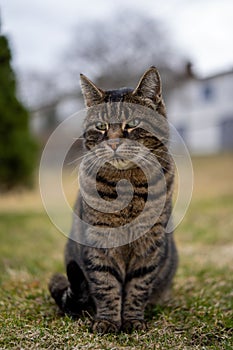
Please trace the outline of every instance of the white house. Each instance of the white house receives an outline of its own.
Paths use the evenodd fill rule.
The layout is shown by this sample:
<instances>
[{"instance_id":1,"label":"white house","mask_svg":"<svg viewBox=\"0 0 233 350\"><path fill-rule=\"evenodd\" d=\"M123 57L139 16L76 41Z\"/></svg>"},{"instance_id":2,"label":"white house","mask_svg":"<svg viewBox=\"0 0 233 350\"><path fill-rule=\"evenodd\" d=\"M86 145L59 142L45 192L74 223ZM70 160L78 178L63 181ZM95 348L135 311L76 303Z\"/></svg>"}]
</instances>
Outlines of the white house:
<instances>
[{"instance_id":1,"label":"white house","mask_svg":"<svg viewBox=\"0 0 233 350\"><path fill-rule=\"evenodd\" d=\"M202 79L196 77L192 75L178 84L169 96L166 101L168 116L170 121L177 129L183 138L191 153L203 154L204 153L212 153L224 150L233 150L233 70L218 74Z\"/></svg>"}]
</instances>

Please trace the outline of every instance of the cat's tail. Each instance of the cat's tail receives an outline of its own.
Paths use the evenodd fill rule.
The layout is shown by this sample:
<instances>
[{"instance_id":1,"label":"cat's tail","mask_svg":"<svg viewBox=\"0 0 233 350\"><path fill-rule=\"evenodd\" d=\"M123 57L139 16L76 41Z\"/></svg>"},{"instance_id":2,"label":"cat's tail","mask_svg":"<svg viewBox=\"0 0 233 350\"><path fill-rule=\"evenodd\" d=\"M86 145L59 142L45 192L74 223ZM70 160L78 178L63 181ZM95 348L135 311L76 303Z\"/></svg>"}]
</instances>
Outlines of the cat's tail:
<instances>
[{"instance_id":1,"label":"cat's tail","mask_svg":"<svg viewBox=\"0 0 233 350\"><path fill-rule=\"evenodd\" d=\"M80 288L78 292L71 289L71 286L68 280L64 275L60 274L54 274L50 280L48 287L51 295L62 312L72 317L80 317L85 309L86 310L91 311L91 303L88 296L81 283Z\"/></svg>"}]
</instances>

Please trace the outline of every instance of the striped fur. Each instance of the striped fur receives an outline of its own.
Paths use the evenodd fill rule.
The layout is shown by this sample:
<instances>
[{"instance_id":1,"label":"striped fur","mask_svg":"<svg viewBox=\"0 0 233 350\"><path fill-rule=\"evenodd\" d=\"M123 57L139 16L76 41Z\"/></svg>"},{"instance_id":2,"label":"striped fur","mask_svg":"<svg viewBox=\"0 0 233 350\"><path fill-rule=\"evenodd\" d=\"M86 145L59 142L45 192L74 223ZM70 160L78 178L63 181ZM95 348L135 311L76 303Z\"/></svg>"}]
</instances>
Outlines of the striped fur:
<instances>
[{"instance_id":1,"label":"striped fur","mask_svg":"<svg viewBox=\"0 0 233 350\"><path fill-rule=\"evenodd\" d=\"M67 243L65 256L68 279L60 275L54 275L49 284L50 292L60 308L66 313L72 315L80 315L83 310L92 308L94 313L93 331L102 333L145 329L144 313L146 306L157 303L169 290L177 265L177 255L172 233L167 234L165 229L171 214L174 173L172 161L168 151L169 130L166 120L165 109L161 94L161 83L158 71L152 66L142 77L135 89L124 89L104 91L96 87L92 82L82 75L81 84L87 108L87 115L84 125L84 142L88 152L80 169L80 190L74 212L89 226L84 228L85 225L74 219L70 237ZM124 178L132 185L132 199L119 210L107 210L129 199L127 183L123 183L117 194L117 183ZM96 188L99 198L93 195L91 189Z\"/></svg>"}]
</instances>

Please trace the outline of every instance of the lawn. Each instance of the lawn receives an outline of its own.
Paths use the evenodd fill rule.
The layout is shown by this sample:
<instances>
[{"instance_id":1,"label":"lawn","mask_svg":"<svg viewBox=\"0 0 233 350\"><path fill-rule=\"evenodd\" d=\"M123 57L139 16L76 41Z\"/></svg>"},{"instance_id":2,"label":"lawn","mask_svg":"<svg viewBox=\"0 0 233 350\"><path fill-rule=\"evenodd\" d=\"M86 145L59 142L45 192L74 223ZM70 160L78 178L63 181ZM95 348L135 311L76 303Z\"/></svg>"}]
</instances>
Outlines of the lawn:
<instances>
[{"instance_id":1,"label":"lawn","mask_svg":"<svg viewBox=\"0 0 233 350\"><path fill-rule=\"evenodd\" d=\"M23 192L0 197L0 281L1 285L0 296L0 349L147 349L233 349L233 318L232 309L233 287L233 154L215 156L193 158L193 164L195 177L193 198L188 211L183 221L177 229L175 235L179 251L180 261L178 272L175 278L172 299L164 306L157 306L147 315L148 323L148 331L130 334L106 335L102 336L91 333L89 329L91 320L87 315L77 321L61 316L48 293L47 286L50 275L56 271L63 271L63 250L66 239L52 224L44 211L40 200L38 188L30 192Z\"/></svg>"}]
</instances>

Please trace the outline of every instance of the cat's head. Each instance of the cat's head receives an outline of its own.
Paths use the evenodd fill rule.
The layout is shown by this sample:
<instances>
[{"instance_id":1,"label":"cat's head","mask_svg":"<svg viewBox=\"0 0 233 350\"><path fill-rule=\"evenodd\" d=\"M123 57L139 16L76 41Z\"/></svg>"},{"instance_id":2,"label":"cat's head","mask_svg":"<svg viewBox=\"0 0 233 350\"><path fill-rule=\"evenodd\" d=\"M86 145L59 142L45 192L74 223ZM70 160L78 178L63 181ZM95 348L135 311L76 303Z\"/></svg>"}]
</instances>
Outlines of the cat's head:
<instances>
[{"instance_id":1,"label":"cat's head","mask_svg":"<svg viewBox=\"0 0 233 350\"><path fill-rule=\"evenodd\" d=\"M125 88L105 91L99 88L85 76L81 74L81 85L87 110L87 115L84 124L84 135L85 145L88 150L94 150L96 157L104 158L109 163L118 169L128 169L134 167L140 159L145 158L145 148L150 152L162 146L161 139L168 140L168 131L164 103L162 97L162 91L160 75L155 67L152 67L144 73L135 89ZM144 151L142 153L142 146Z\"/></svg>"},{"instance_id":2,"label":"cat's head","mask_svg":"<svg viewBox=\"0 0 233 350\"><path fill-rule=\"evenodd\" d=\"M157 111L160 115L166 116L165 106L162 97L162 87L160 75L157 69L152 66L143 74L138 83L135 89L129 88L124 88L112 90L107 90L105 91L98 87L90 80L84 75L80 74L81 85L82 91L84 98L86 107L91 107L98 104L112 102L120 102L134 103L149 107Z\"/></svg>"}]
</instances>

